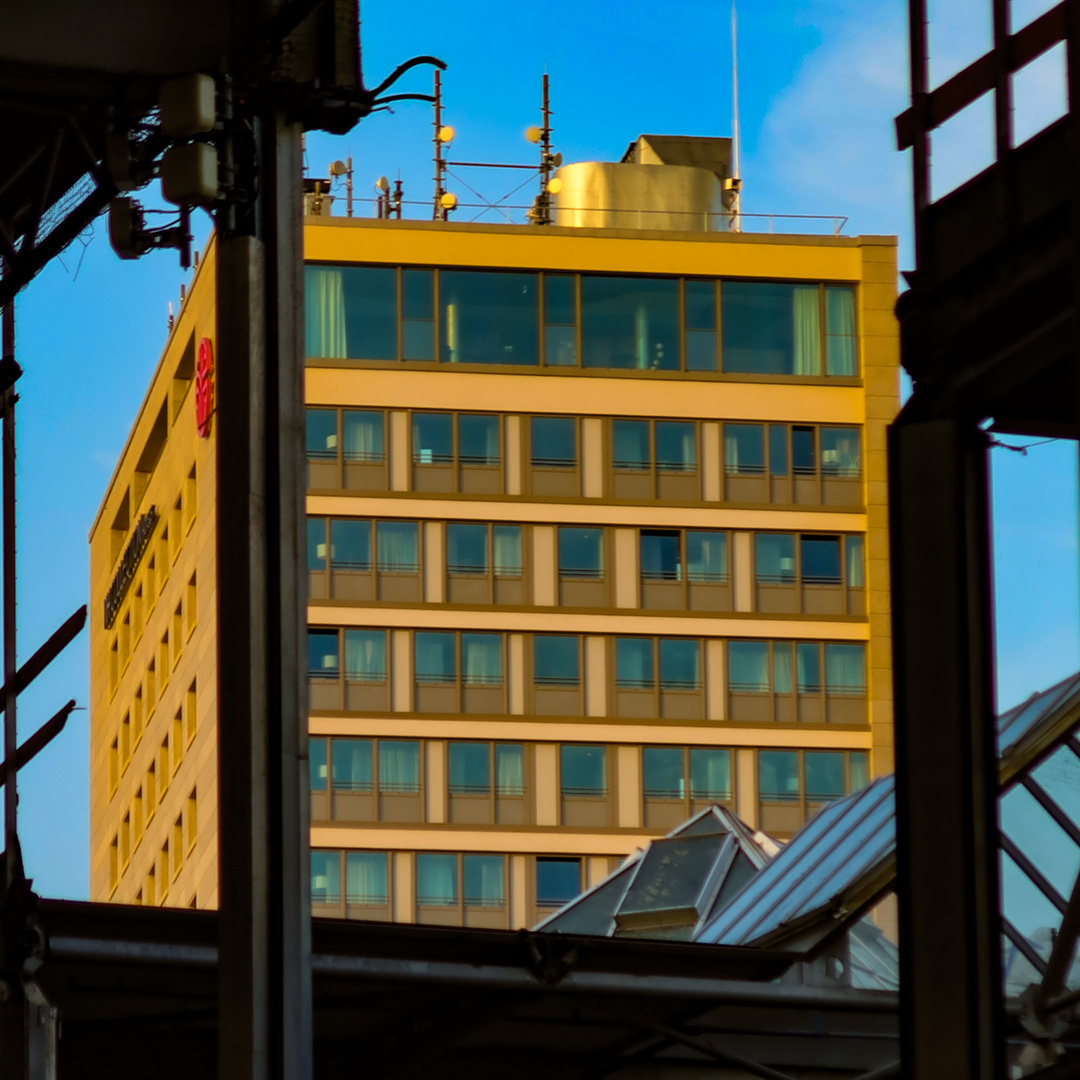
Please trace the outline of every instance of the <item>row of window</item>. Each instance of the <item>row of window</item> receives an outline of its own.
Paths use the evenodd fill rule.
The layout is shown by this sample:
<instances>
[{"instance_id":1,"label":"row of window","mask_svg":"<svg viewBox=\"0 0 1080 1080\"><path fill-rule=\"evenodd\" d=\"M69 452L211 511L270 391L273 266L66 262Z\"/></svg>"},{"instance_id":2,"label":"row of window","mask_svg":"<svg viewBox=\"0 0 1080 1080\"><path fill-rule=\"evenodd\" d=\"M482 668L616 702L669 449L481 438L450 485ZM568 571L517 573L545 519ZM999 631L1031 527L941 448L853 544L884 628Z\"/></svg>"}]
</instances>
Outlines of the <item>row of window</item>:
<instances>
[{"instance_id":1,"label":"row of window","mask_svg":"<svg viewBox=\"0 0 1080 1080\"><path fill-rule=\"evenodd\" d=\"M436 747L444 763L439 769L447 823L496 825L557 824L564 826L611 827L618 823L614 795L617 782L641 792L640 821L647 828L670 829L709 804L735 804L731 749L711 747L642 747L639 775L616 777L616 748L603 745L561 744L547 760L533 745L514 742L450 741L444 744L407 739L310 738L309 749L312 821L423 822L429 819L427 789L431 784L431 755ZM860 751L758 750L757 754L759 815L775 831L787 832L828 802L867 785L868 755ZM537 794L549 787L558 793L558 821L537 821Z\"/></svg>"},{"instance_id":2,"label":"row of window","mask_svg":"<svg viewBox=\"0 0 1080 1080\"><path fill-rule=\"evenodd\" d=\"M500 416L496 414L335 409L312 407L307 410L308 485L312 489L520 495L687 502L706 501L853 506L862 504L860 428L850 426L706 421L584 418L569 416Z\"/></svg>"},{"instance_id":3,"label":"row of window","mask_svg":"<svg viewBox=\"0 0 1080 1080\"><path fill-rule=\"evenodd\" d=\"M175 819L171 832L159 852L150 862L144 886L139 888L134 898L134 903L151 905L164 903L170 886L182 870L186 856L190 856L197 843L198 825L197 788L193 788L187 797L185 809ZM136 794L132 807L124 816L120 828L111 841L109 851L109 892L111 897L129 868L132 856L141 843L145 828L153 818L156 808L152 793L144 800L142 787Z\"/></svg>"},{"instance_id":4,"label":"row of window","mask_svg":"<svg viewBox=\"0 0 1080 1080\"><path fill-rule=\"evenodd\" d=\"M861 615L865 613L864 541L861 535L770 533L751 534L745 579L756 587L738 606L733 595L733 535L727 530L636 529L636 565L629 566L630 589L619 590L615 584L626 569L616 563L615 530L599 526L555 526L554 560L544 546L542 559L538 554L537 528L549 535L552 527L468 522L430 523L385 519L308 517L307 548L310 599L524 605L543 602L571 606L611 607L619 591L619 605L670 610L796 612ZM436 589L430 567L437 567L442 580Z\"/></svg>"},{"instance_id":5,"label":"row of window","mask_svg":"<svg viewBox=\"0 0 1080 1080\"><path fill-rule=\"evenodd\" d=\"M721 372L762 376L855 377L858 370L854 287L837 284L745 281L693 278L388 267L307 265L305 354L310 358L394 361L673 372Z\"/></svg>"},{"instance_id":6,"label":"row of window","mask_svg":"<svg viewBox=\"0 0 1080 1080\"><path fill-rule=\"evenodd\" d=\"M747 721L865 723L867 690L865 644L848 642L741 641L684 637L613 636L608 638L558 634L507 635L503 633L314 628L308 631L310 700L312 710L387 711L506 714L512 711L561 716L586 716L586 682L592 714L597 712L598 692L603 694L607 715ZM392 666L391 651L399 660Z\"/></svg>"}]
</instances>

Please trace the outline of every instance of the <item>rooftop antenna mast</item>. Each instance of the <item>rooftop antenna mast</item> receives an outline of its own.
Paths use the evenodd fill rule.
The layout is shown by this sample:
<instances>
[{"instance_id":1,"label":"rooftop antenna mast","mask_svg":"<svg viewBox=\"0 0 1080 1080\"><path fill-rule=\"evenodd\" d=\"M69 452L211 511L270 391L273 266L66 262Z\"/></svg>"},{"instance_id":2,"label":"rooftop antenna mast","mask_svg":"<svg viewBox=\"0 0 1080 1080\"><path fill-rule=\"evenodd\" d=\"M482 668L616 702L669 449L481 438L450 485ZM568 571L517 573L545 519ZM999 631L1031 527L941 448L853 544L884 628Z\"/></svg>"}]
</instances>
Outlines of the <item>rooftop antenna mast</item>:
<instances>
[{"instance_id":1,"label":"rooftop antenna mast","mask_svg":"<svg viewBox=\"0 0 1080 1080\"><path fill-rule=\"evenodd\" d=\"M540 146L540 158L539 175L541 183L540 191L527 215L528 219L535 224L544 225L551 224L551 195L556 194L561 188L561 179L551 177L552 172L562 165L562 154L551 152L551 134L549 92L549 78L546 71L542 79L542 127L531 126L526 131L527 140Z\"/></svg>"},{"instance_id":2,"label":"rooftop antenna mast","mask_svg":"<svg viewBox=\"0 0 1080 1080\"><path fill-rule=\"evenodd\" d=\"M740 209L741 179L740 175L739 146L740 141L739 124L737 45L737 27L736 0L732 0L731 15L732 71L733 116L732 158L731 175L725 185L728 189L728 204L731 216L730 229L735 232L741 232Z\"/></svg>"},{"instance_id":3,"label":"rooftop antenna mast","mask_svg":"<svg viewBox=\"0 0 1080 1080\"><path fill-rule=\"evenodd\" d=\"M433 220L448 221L449 214L457 205L457 198L445 189L445 176L448 164L443 155L444 146L453 140L455 133L453 127L442 125L441 71L436 67L434 74L434 96L433 101L434 115L433 128L434 156L435 172L434 179ZM400 202L397 209L400 218Z\"/></svg>"}]
</instances>

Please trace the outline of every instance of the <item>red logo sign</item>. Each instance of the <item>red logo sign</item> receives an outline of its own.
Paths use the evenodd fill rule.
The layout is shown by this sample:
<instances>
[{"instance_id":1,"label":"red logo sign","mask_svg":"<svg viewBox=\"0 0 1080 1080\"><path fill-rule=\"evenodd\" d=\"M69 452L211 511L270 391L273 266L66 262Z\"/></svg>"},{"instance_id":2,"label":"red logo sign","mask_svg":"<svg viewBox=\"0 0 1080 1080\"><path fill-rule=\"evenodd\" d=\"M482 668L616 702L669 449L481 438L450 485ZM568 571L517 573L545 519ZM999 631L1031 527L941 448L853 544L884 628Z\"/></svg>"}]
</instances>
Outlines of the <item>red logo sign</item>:
<instances>
[{"instance_id":1,"label":"red logo sign","mask_svg":"<svg viewBox=\"0 0 1080 1080\"><path fill-rule=\"evenodd\" d=\"M200 437L208 437L210 433L212 417L215 410L214 391L214 362L212 341L205 337L200 340L198 347L196 370L196 395L195 402L197 431Z\"/></svg>"}]
</instances>

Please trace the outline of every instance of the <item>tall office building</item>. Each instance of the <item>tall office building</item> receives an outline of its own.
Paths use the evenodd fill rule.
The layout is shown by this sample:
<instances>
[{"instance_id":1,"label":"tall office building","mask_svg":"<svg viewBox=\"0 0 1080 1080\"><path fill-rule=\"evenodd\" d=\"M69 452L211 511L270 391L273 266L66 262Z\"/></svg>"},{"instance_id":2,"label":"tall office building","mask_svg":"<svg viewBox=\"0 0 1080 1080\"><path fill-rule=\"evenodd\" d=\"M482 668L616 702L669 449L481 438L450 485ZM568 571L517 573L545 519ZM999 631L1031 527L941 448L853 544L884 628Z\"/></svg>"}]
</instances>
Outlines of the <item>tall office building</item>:
<instances>
[{"instance_id":1,"label":"tall office building","mask_svg":"<svg viewBox=\"0 0 1080 1080\"><path fill-rule=\"evenodd\" d=\"M490 926L526 926L603 877L629 853L711 802L722 802L772 837L787 838L824 803L893 768L884 437L898 404L894 238L734 233L721 206L728 140L641 138L620 164L566 166L554 224L511 225L319 216L305 218L312 896L317 915ZM92 529L92 897L207 907L216 903L215 419L211 416L215 257L210 241Z\"/></svg>"}]
</instances>

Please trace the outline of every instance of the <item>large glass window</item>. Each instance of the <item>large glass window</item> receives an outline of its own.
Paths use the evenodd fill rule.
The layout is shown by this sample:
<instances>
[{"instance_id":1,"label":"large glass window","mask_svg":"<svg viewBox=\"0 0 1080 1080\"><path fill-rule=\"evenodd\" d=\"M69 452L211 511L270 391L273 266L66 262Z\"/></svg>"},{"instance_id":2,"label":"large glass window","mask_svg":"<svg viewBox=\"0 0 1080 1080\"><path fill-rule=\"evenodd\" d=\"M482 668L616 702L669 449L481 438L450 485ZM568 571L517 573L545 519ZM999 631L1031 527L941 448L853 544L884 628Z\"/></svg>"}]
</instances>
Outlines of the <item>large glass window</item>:
<instances>
[{"instance_id":1,"label":"large glass window","mask_svg":"<svg viewBox=\"0 0 1080 1080\"><path fill-rule=\"evenodd\" d=\"M371 741L364 739L333 739L332 744L332 782L334 791L367 792L373 790L373 762Z\"/></svg>"},{"instance_id":2,"label":"large glass window","mask_svg":"<svg viewBox=\"0 0 1080 1080\"><path fill-rule=\"evenodd\" d=\"M788 448L788 429L787 425L774 424L769 426L769 472L771 476L787 476L789 471Z\"/></svg>"},{"instance_id":3,"label":"large glass window","mask_svg":"<svg viewBox=\"0 0 1080 1080\"><path fill-rule=\"evenodd\" d=\"M505 863L503 856L491 855L465 854L462 859L463 867L464 902L467 906L500 907L505 903L504 869Z\"/></svg>"},{"instance_id":4,"label":"large glass window","mask_svg":"<svg viewBox=\"0 0 1080 1080\"><path fill-rule=\"evenodd\" d=\"M534 680L537 686L560 687L576 687L579 683L579 640L577 636L555 635L536 635L533 640L534 648Z\"/></svg>"},{"instance_id":5,"label":"large glass window","mask_svg":"<svg viewBox=\"0 0 1080 1080\"><path fill-rule=\"evenodd\" d=\"M408 794L418 794L420 790L420 772L419 743L414 741L390 740L379 740L378 747L379 787L381 792Z\"/></svg>"},{"instance_id":6,"label":"large glass window","mask_svg":"<svg viewBox=\"0 0 1080 1080\"><path fill-rule=\"evenodd\" d=\"M675 279L653 278L582 276L581 281L581 314L582 364L586 367L650 370L678 370L680 366L678 302L678 284Z\"/></svg>"},{"instance_id":7,"label":"large glass window","mask_svg":"<svg viewBox=\"0 0 1080 1080\"><path fill-rule=\"evenodd\" d=\"M343 416L344 459L350 462L381 463L385 457L384 428L384 414L380 412L345 410Z\"/></svg>"},{"instance_id":8,"label":"large glass window","mask_svg":"<svg viewBox=\"0 0 1080 1080\"><path fill-rule=\"evenodd\" d=\"M397 356L397 271L391 268L353 267L327 267L305 266L305 354L313 358L351 358L377 360L395 360Z\"/></svg>"},{"instance_id":9,"label":"large glass window","mask_svg":"<svg viewBox=\"0 0 1080 1080\"><path fill-rule=\"evenodd\" d=\"M752 424L724 424L724 455L725 471L731 474L763 475L765 470L764 429L762 425Z\"/></svg>"},{"instance_id":10,"label":"large glass window","mask_svg":"<svg viewBox=\"0 0 1080 1080\"><path fill-rule=\"evenodd\" d=\"M759 775L759 791L761 799L769 801L794 801L799 799L800 793L798 751L766 751L762 750L758 753Z\"/></svg>"},{"instance_id":11,"label":"large glass window","mask_svg":"<svg viewBox=\"0 0 1080 1080\"><path fill-rule=\"evenodd\" d=\"M695 424L691 422L657 421L655 427L657 469L663 472L695 472L697 467L696 440L695 436L696 430Z\"/></svg>"},{"instance_id":12,"label":"large glass window","mask_svg":"<svg viewBox=\"0 0 1080 1080\"><path fill-rule=\"evenodd\" d=\"M717 370L716 297L715 281L688 279L684 282L685 304L686 370L713 371Z\"/></svg>"},{"instance_id":13,"label":"large glass window","mask_svg":"<svg viewBox=\"0 0 1080 1080\"><path fill-rule=\"evenodd\" d=\"M849 791L854 792L861 790L869 784L869 767L868 754L864 751L851 751L848 755L849 779Z\"/></svg>"},{"instance_id":14,"label":"large glass window","mask_svg":"<svg viewBox=\"0 0 1080 1080\"><path fill-rule=\"evenodd\" d=\"M311 876L311 898L313 903L332 904L339 903L341 898L340 865L340 853L335 851L312 850L310 854Z\"/></svg>"},{"instance_id":15,"label":"large glass window","mask_svg":"<svg viewBox=\"0 0 1080 1080\"><path fill-rule=\"evenodd\" d=\"M646 530L642 530L640 536L640 571L643 579L653 581L682 581L681 565L680 538L679 532Z\"/></svg>"},{"instance_id":16,"label":"large glass window","mask_svg":"<svg viewBox=\"0 0 1080 1080\"><path fill-rule=\"evenodd\" d=\"M462 669L464 686L501 686L503 682L502 661L502 635L495 633L463 633L462 638Z\"/></svg>"},{"instance_id":17,"label":"large glass window","mask_svg":"<svg viewBox=\"0 0 1080 1080\"><path fill-rule=\"evenodd\" d=\"M371 522L360 519L331 519L330 524L331 554L331 567L336 570L368 571L371 567Z\"/></svg>"},{"instance_id":18,"label":"large glass window","mask_svg":"<svg viewBox=\"0 0 1080 1080\"><path fill-rule=\"evenodd\" d=\"M822 427L820 431L822 468L823 475L850 478L857 478L860 473L860 436L858 428Z\"/></svg>"},{"instance_id":19,"label":"large glass window","mask_svg":"<svg viewBox=\"0 0 1080 1080\"><path fill-rule=\"evenodd\" d=\"M683 798L685 794L684 761L683 749L674 748L644 747L643 752L643 792L645 798Z\"/></svg>"},{"instance_id":20,"label":"large glass window","mask_svg":"<svg viewBox=\"0 0 1080 1080\"><path fill-rule=\"evenodd\" d=\"M334 630L308 630L308 666L310 675L314 677L337 677L339 673L339 659L338 632Z\"/></svg>"},{"instance_id":21,"label":"large glass window","mask_svg":"<svg viewBox=\"0 0 1080 1080\"><path fill-rule=\"evenodd\" d=\"M800 537L800 555L802 580L804 584L815 585L840 585L842 581L841 570L840 539L837 537L804 535Z\"/></svg>"},{"instance_id":22,"label":"large glass window","mask_svg":"<svg viewBox=\"0 0 1080 1080\"><path fill-rule=\"evenodd\" d=\"M728 576L727 559L727 533L691 530L686 532L687 556L687 572L688 580L693 583L721 583L727 581Z\"/></svg>"},{"instance_id":23,"label":"large glass window","mask_svg":"<svg viewBox=\"0 0 1080 1080\"><path fill-rule=\"evenodd\" d=\"M458 900L458 876L457 872L458 856L451 854L419 853L416 857L417 891L417 903L422 906L449 906L456 905Z\"/></svg>"},{"instance_id":24,"label":"large glass window","mask_svg":"<svg viewBox=\"0 0 1080 1080\"><path fill-rule=\"evenodd\" d=\"M728 647L728 676L729 686L732 691L746 693L764 693L770 690L769 675L768 644L762 641L730 641Z\"/></svg>"},{"instance_id":25,"label":"large glass window","mask_svg":"<svg viewBox=\"0 0 1080 1080\"><path fill-rule=\"evenodd\" d=\"M418 542L418 524L414 522L378 521L376 530L378 559L379 572L390 573L415 574L419 569Z\"/></svg>"},{"instance_id":26,"label":"large glass window","mask_svg":"<svg viewBox=\"0 0 1080 1080\"><path fill-rule=\"evenodd\" d=\"M308 458L318 460L337 460L337 410L308 408L306 412L306 451Z\"/></svg>"},{"instance_id":27,"label":"large glass window","mask_svg":"<svg viewBox=\"0 0 1080 1080\"><path fill-rule=\"evenodd\" d=\"M530 421L530 434L531 462L534 467L558 467L573 468L577 462L576 420L571 417L532 417Z\"/></svg>"},{"instance_id":28,"label":"large glass window","mask_svg":"<svg viewBox=\"0 0 1080 1080\"><path fill-rule=\"evenodd\" d=\"M423 684L453 684L456 680L455 634L447 632L416 632L415 637L415 660L416 682Z\"/></svg>"},{"instance_id":29,"label":"large glass window","mask_svg":"<svg viewBox=\"0 0 1080 1080\"><path fill-rule=\"evenodd\" d=\"M538 857L536 861L536 899L539 907L560 907L574 898L581 892L581 861L577 859Z\"/></svg>"},{"instance_id":30,"label":"large glass window","mask_svg":"<svg viewBox=\"0 0 1080 1080\"><path fill-rule=\"evenodd\" d=\"M659 672L661 689L669 691L687 691L700 689L701 683L700 642L696 639L674 638L660 638L659 643Z\"/></svg>"},{"instance_id":31,"label":"large glass window","mask_svg":"<svg viewBox=\"0 0 1080 1080\"><path fill-rule=\"evenodd\" d=\"M866 694L865 647L861 644L827 643L825 647L826 690L828 694L842 696L860 696Z\"/></svg>"},{"instance_id":32,"label":"large glass window","mask_svg":"<svg viewBox=\"0 0 1080 1080\"><path fill-rule=\"evenodd\" d=\"M349 851L345 855L346 869L346 899L349 904L358 905L382 906L388 904L388 891L387 854L382 852L371 852Z\"/></svg>"},{"instance_id":33,"label":"large glass window","mask_svg":"<svg viewBox=\"0 0 1080 1080\"><path fill-rule=\"evenodd\" d=\"M855 306L854 289L846 286L826 286L825 292L826 342L826 374L832 376L855 376L857 372L855 327Z\"/></svg>"},{"instance_id":34,"label":"large glass window","mask_svg":"<svg viewBox=\"0 0 1080 1080\"><path fill-rule=\"evenodd\" d=\"M496 577L520 577L522 573L521 527L517 525L493 525L494 566Z\"/></svg>"},{"instance_id":35,"label":"large glass window","mask_svg":"<svg viewBox=\"0 0 1080 1080\"><path fill-rule=\"evenodd\" d=\"M806 798L811 801L826 801L838 798L845 795L844 754L840 752L806 751L804 755L805 781Z\"/></svg>"},{"instance_id":36,"label":"large glass window","mask_svg":"<svg viewBox=\"0 0 1080 1080\"><path fill-rule=\"evenodd\" d=\"M418 465L451 464L453 460L453 436L452 415L448 413L414 413L412 417L412 450L413 462Z\"/></svg>"},{"instance_id":37,"label":"large glass window","mask_svg":"<svg viewBox=\"0 0 1080 1080\"><path fill-rule=\"evenodd\" d=\"M606 777L606 746L562 745L560 749L560 771L561 789L563 797L600 797L606 795L607 790Z\"/></svg>"},{"instance_id":38,"label":"large glass window","mask_svg":"<svg viewBox=\"0 0 1080 1080\"><path fill-rule=\"evenodd\" d=\"M695 748L689 751L690 768L691 798L695 800L722 801L730 800L732 795L731 776L731 755L729 749Z\"/></svg>"},{"instance_id":39,"label":"large glass window","mask_svg":"<svg viewBox=\"0 0 1080 1080\"><path fill-rule=\"evenodd\" d=\"M524 749L521 744L508 744L504 743L495 745L495 770L496 792L497 796L519 797L525 794Z\"/></svg>"},{"instance_id":40,"label":"large glass window","mask_svg":"<svg viewBox=\"0 0 1080 1080\"><path fill-rule=\"evenodd\" d=\"M490 746L486 743L460 742L450 742L448 747L449 769L449 789L451 794L486 795L490 793Z\"/></svg>"},{"instance_id":41,"label":"large glass window","mask_svg":"<svg viewBox=\"0 0 1080 1080\"><path fill-rule=\"evenodd\" d=\"M575 280L572 275L558 275L544 274L545 339L545 364L549 366L572 366L576 364L576 343Z\"/></svg>"},{"instance_id":42,"label":"large glass window","mask_svg":"<svg viewBox=\"0 0 1080 1080\"><path fill-rule=\"evenodd\" d=\"M347 680L355 682L385 682L387 673L386 658L386 630L374 630L347 629L345 633L345 671Z\"/></svg>"},{"instance_id":43,"label":"large glass window","mask_svg":"<svg viewBox=\"0 0 1080 1080\"><path fill-rule=\"evenodd\" d=\"M444 270L439 275L441 351L443 361L453 363L534 365L538 363L538 278L534 273Z\"/></svg>"},{"instance_id":44,"label":"large glass window","mask_svg":"<svg viewBox=\"0 0 1080 1080\"><path fill-rule=\"evenodd\" d=\"M615 470L636 471L644 471L650 469L652 458L650 444L649 422L642 420L615 420L612 424L613 446L613 462Z\"/></svg>"},{"instance_id":45,"label":"large glass window","mask_svg":"<svg viewBox=\"0 0 1080 1080\"><path fill-rule=\"evenodd\" d=\"M792 462L794 474L798 476L813 476L816 471L815 431L813 427L805 426L792 426Z\"/></svg>"},{"instance_id":46,"label":"large glass window","mask_svg":"<svg viewBox=\"0 0 1080 1080\"><path fill-rule=\"evenodd\" d=\"M402 271L402 356L407 361L431 361L435 359L434 333L434 271L414 269Z\"/></svg>"},{"instance_id":47,"label":"large glass window","mask_svg":"<svg viewBox=\"0 0 1080 1080\"><path fill-rule=\"evenodd\" d=\"M755 566L756 580L763 584L795 584L795 542L793 534L758 533L755 537Z\"/></svg>"},{"instance_id":48,"label":"large glass window","mask_svg":"<svg viewBox=\"0 0 1080 1080\"><path fill-rule=\"evenodd\" d=\"M327 740L323 738L310 738L309 743L309 775L310 791L315 792L325 792L327 788L328 773L327 750Z\"/></svg>"},{"instance_id":49,"label":"large glass window","mask_svg":"<svg viewBox=\"0 0 1080 1080\"><path fill-rule=\"evenodd\" d=\"M821 374L821 336L819 290L817 285L798 285L770 282L750 282L724 281L721 290L722 313L723 371L731 373L800 375L812 376Z\"/></svg>"},{"instance_id":50,"label":"large glass window","mask_svg":"<svg viewBox=\"0 0 1080 1080\"><path fill-rule=\"evenodd\" d=\"M484 414L459 414L458 419L458 456L461 464L467 466L497 466L501 460L498 417Z\"/></svg>"},{"instance_id":51,"label":"large glass window","mask_svg":"<svg viewBox=\"0 0 1080 1080\"><path fill-rule=\"evenodd\" d=\"M486 525L450 523L446 526L447 548L447 569L452 574L468 574L475 575L486 574L488 569L488 529Z\"/></svg>"},{"instance_id":52,"label":"large glass window","mask_svg":"<svg viewBox=\"0 0 1080 1080\"><path fill-rule=\"evenodd\" d=\"M820 649L816 643L798 643L796 647L797 669L797 684L798 692L802 694L816 694L820 692L821 686L820 663Z\"/></svg>"},{"instance_id":53,"label":"large glass window","mask_svg":"<svg viewBox=\"0 0 1080 1080\"><path fill-rule=\"evenodd\" d=\"M603 528L560 527L558 531L559 565L561 577L602 579L604 572L603 543Z\"/></svg>"},{"instance_id":54,"label":"large glass window","mask_svg":"<svg viewBox=\"0 0 1080 1080\"><path fill-rule=\"evenodd\" d=\"M619 637L616 641L616 684L619 689L652 689L654 685L654 674L653 667L654 657L653 638Z\"/></svg>"},{"instance_id":55,"label":"large glass window","mask_svg":"<svg viewBox=\"0 0 1080 1080\"><path fill-rule=\"evenodd\" d=\"M307 566L309 571L316 572L326 571L326 519L319 517L307 517Z\"/></svg>"}]
</instances>

